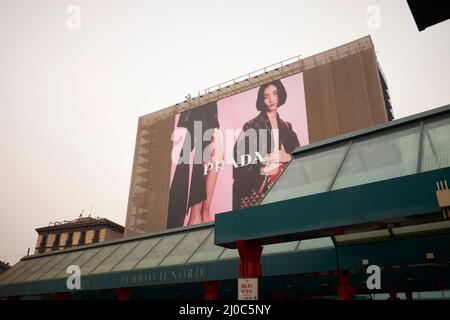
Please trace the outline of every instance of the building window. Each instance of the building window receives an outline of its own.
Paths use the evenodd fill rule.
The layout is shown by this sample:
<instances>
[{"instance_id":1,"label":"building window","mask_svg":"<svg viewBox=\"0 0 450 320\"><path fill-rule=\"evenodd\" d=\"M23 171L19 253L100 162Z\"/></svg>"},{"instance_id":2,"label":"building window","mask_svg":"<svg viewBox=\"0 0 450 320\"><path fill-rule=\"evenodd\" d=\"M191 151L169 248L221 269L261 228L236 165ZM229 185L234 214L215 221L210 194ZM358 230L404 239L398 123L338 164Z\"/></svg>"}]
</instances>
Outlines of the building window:
<instances>
[{"instance_id":1,"label":"building window","mask_svg":"<svg viewBox=\"0 0 450 320\"><path fill-rule=\"evenodd\" d=\"M95 230L94 236L92 242L95 243L96 243L100 241L100 230Z\"/></svg>"},{"instance_id":2,"label":"building window","mask_svg":"<svg viewBox=\"0 0 450 320\"><path fill-rule=\"evenodd\" d=\"M65 247L68 248L72 246L73 238L73 233L71 233L73 232L69 233L67 238L66 240Z\"/></svg>"},{"instance_id":3,"label":"building window","mask_svg":"<svg viewBox=\"0 0 450 320\"><path fill-rule=\"evenodd\" d=\"M57 233L53 242L52 250L58 250L60 245L60 240L61 234Z\"/></svg>"},{"instance_id":4,"label":"building window","mask_svg":"<svg viewBox=\"0 0 450 320\"><path fill-rule=\"evenodd\" d=\"M38 253L44 253L46 249L47 244L47 240L48 236L43 234L42 239L39 246Z\"/></svg>"},{"instance_id":5,"label":"building window","mask_svg":"<svg viewBox=\"0 0 450 320\"><path fill-rule=\"evenodd\" d=\"M85 244L86 240L86 231L82 231L80 237L78 244L81 245Z\"/></svg>"}]
</instances>

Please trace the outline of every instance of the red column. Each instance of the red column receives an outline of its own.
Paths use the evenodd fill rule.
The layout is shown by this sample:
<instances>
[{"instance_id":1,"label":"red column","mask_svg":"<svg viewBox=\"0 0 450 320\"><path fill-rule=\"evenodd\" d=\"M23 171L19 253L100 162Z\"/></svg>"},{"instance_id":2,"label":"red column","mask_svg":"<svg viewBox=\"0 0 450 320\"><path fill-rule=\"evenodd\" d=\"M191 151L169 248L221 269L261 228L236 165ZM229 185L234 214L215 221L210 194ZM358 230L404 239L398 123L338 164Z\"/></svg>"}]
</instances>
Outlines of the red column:
<instances>
[{"instance_id":1,"label":"red column","mask_svg":"<svg viewBox=\"0 0 450 320\"><path fill-rule=\"evenodd\" d=\"M54 300L68 300L70 295L70 292L61 292L57 293L52 293L51 297L53 301Z\"/></svg>"},{"instance_id":2,"label":"red column","mask_svg":"<svg viewBox=\"0 0 450 320\"><path fill-rule=\"evenodd\" d=\"M285 300L286 298L286 294L285 294L281 292L275 292L273 296L274 300Z\"/></svg>"},{"instance_id":3,"label":"red column","mask_svg":"<svg viewBox=\"0 0 450 320\"><path fill-rule=\"evenodd\" d=\"M406 300L413 300L413 296L411 291L407 291L406 293L405 291Z\"/></svg>"},{"instance_id":4,"label":"red column","mask_svg":"<svg viewBox=\"0 0 450 320\"><path fill-rule=\"evenodd\" d=\"M337 273L338 281L337 292L341 300L352 300L354 293L353 287L351 285L349 279L350 281L350 272L346 271L338 271Z\"/></svg>"},{"instance_id":5,"label":"red column","mask_svg":"<svg viewBox=\"0 0 450 320\"><path fill-rule=\"evenodd\" d=\"M116 293L116 300L130 300L131 292L132 294L132 288L117 288L115 289Z\"/></svg>"},{"instance_id":6,"label":"red column","mask_svg":"<svg viewBox=\"0 0 450 320\"><path fill-rule=\"evenodd\" d=\"M394 301L399 300L401 299L399 297L398 299L397 293L396 291L392 289L392 290L389 291L389 296L388 300Z\"/></svg>"},{"instance_id":7,"label":"red column","mask_svg":"<svg viewBox=\"0 0 450 320\"><path fill-rule=\"evenodd\" d=\"M254 243L247 241L241 240L237 240L236 243L240 258L239 273L240 277L246 277L257 278L261 277L261 266L260 259L262 252L263 248L260 244Z\"/></svg>"},{"instance_id":8,"label":"red column","mask_svg":"<svg viewBox=\"0 0 450 320\"><path fill-rule=\"evenodd\" d=\"M218 281L205 281L204 284L205 292L204 299L207 300L219 300L219 292L220 282Z\"/></svg>"}]
</instances>

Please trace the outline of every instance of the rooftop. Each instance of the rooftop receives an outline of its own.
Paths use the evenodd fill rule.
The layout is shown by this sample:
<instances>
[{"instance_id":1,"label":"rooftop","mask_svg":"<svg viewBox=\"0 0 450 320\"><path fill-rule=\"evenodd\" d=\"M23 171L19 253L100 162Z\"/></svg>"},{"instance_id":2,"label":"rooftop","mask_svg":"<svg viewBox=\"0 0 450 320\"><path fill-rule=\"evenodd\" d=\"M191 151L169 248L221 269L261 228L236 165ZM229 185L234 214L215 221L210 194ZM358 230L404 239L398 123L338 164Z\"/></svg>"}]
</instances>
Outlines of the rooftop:
<instances>
[{"instance_id":1,"label":"rooftop","mask_svg":"<svg viewBox=\"0 0 450 320\"><path fill-rule=\"evenodd\" d=\"M50 222L49 226L37 228L35 230L39 233L60 230L77 228L82 227L88 227L108 226L114 229L122 232L124 231L124 227L112 221L105 218L95 217L97 218L89 217L80 217L74 220L68 221L66 220L62 221Z\"/></svg>"}]
</instances>

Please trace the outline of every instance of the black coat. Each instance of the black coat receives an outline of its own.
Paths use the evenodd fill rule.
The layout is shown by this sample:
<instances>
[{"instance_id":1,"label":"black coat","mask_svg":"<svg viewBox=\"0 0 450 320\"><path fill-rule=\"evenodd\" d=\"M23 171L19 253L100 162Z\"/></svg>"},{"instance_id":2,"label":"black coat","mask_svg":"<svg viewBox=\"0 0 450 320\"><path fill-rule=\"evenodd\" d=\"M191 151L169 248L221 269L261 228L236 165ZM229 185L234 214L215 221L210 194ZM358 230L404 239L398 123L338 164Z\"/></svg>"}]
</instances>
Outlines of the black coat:
<instances>
[{"instance_id":1,"label":"black coat","mask_svg":"<svg viewBox=\"0 0 450 320\"><path fill-rule=\"evenodd\" d=\"M244 137L250 128L256 131L257 145L256 150L263 157L274 151L274 142L271 132L272 128L266 112L262 112L257 116L243 125L243 130L234 147L234 158L237 164L241 164L240 157L242 153L250 154L253 160L255 159L254 154L254 149L250 150L249 139ZM261 174L262 163L259 161L252 161L250 165L235 167L233 170L233 210L241 209L241 199L246 196L257 190L259 186L263 183L265 176ZM282 120L278 114L279 142L279 149L283 145L286 152L291 154L300 144L297 135L293 130L290 123ZM261 129L267 130L267 138L263 139L258 135ZM242 152L238 154L239 150Z\"/></svg>"}]
</instances>

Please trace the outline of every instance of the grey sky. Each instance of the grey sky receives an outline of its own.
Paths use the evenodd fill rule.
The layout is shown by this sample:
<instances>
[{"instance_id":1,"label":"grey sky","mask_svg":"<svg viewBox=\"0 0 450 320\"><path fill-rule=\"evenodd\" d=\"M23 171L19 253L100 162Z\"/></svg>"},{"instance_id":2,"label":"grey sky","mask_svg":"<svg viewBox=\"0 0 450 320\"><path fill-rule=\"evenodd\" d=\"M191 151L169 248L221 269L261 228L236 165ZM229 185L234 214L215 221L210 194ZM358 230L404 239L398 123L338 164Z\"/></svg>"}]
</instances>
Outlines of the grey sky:
<instances>
[{"instance_id":1,"label":"grey sky","mask_svg":"<svg viewBox=\"0 0 450 320\"><path fill-rule=\"evenodd\" d=\"M419 33L405 1L343 1L184 1L42 0L38 1L0 0L0 260L16 263L29 246L33 252L37 234L33 228L47 225L51 221L76 218L84 208L88 213L92 205L94 216L106 217L121 224L125 223L127 201L138 117L182 101L187 93L196 95L197 91L299 54L305 57L370 34L378 52L378 58L388 80L395 116L398 118L450 103L450 22L446 21ZM67 7L73 4L81 8L81 29L70 31L67 26ZM375 4L381 11L380 29L369 29L367 8Z\"/></svg>"}]
</instances>

